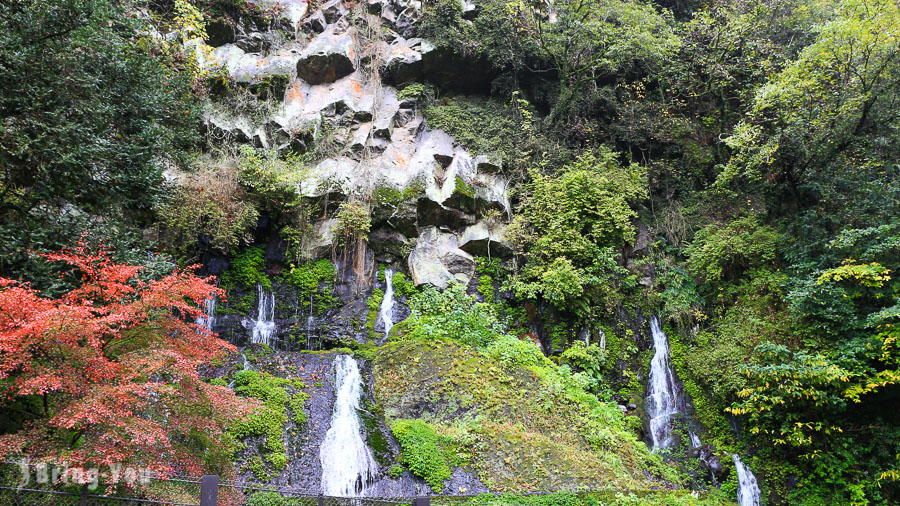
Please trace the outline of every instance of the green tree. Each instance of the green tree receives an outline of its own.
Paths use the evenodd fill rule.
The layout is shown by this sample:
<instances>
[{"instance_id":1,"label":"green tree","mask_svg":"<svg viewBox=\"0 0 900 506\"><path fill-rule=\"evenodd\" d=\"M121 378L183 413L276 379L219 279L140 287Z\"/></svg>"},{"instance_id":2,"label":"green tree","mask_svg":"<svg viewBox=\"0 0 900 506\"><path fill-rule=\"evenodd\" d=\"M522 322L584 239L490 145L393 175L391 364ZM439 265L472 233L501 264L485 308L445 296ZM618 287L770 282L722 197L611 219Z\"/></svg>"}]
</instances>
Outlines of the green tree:
<instances>
[{"instance_id":1,"label":"green tree","mask_svg":"<svg viewBox=\"0 0 900 506\"><path fill-rule=\"evenodd\" d=\"M622 166L617 160L617 155L606 147L584 155L554 175L546 175L537 169L531 170L531 177L520 213L508 235L517 243L527 262L516 278L513 287L518 296L528 299L545 298L559 308L584 311L586 306L609 304L613 296L610 281L624 273L617 263L616 250L634 239L635 231L631 221L636 215L629 203L647 197L645 170L636 164Z\"/></svg>"},{"instance_id":2,"label":"green tree","mask_svg":"<svg viewBox=\"0 0 900 506\"><path fill-rule=\"evenodd\" d=\"M0 5L0 103L0 212L3 235L12 241L3 241L0 272L20 274L28 260L24 252L33 248L53 248L81 233L78 228L99 214L107 224L119 220L139 222L147 218L151 209L166 196L163 167L183 164L195 140L199 109L191 94L191 77L162 62L141 45L152 28L133 12L133 4L107 0L11 0Z\"/></svg>"}]
</instances>

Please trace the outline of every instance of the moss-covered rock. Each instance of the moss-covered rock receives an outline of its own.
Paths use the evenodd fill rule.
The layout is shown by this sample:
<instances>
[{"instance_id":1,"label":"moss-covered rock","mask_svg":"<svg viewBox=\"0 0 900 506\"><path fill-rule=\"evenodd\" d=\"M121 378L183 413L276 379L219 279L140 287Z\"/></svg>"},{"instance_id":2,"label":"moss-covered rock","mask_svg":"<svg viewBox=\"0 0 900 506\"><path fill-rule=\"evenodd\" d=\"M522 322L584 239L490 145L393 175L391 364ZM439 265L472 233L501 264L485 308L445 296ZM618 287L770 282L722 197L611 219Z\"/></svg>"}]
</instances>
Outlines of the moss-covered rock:
<instances>
[{"instance_id":1,"label":"moss-covered rock","mask_svg":"<svg viewBox=\"0 0 900 506\"><path fill-rule=\"evenodd\" d=\"M464 425L466 437L460 438L460 445L471 455L470 466L484 483L496 490L571 490L612 486L623 489L640 489L652 485L643 471L677 479L636 437L615 405L601 402L557 377L557 369L550 367L524 367L508 365L484 357L474 349L449 341L428 342L399 341L379 349L374 360L375 396L388 421L403 419L421 419L441 426Z\"/></svg>"}]
</instances>

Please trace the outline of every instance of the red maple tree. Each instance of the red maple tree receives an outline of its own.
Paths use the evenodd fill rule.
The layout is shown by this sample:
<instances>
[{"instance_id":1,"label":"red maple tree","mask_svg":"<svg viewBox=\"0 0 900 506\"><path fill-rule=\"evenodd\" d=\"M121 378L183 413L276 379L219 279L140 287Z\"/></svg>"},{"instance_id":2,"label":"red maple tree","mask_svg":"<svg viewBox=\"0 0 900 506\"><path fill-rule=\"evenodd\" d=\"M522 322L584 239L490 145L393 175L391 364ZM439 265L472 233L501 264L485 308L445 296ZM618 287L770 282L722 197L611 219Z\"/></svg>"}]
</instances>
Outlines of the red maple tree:
<instances>
[{"instance_id":1,"label":"red maple tree","mask_svg":"<svg viewBox=\"0 0 900 506\"><path fill-rule=\"evenodd\" d=\"M15 434L0 435L0 457L21 456L43 461L65 462L76 467L123 465L145 467L164 474L176 470L195 474L210 471L210 455L216 455L221 428L229 421L249 413L256 405L235 396L229 389L204 382L197 368L233 352L234 347L193 323L206 297L224 295L208 278L199 278L190 270L177 270L159 280L144 282L135 277L142 267L113 262L109 251L81 244L71 249L43 255L47 260L66 262L81 279L81 285L57 299L44 297L28 284L0 277L0 409L17 410L26 420Z\"/></svg>"}]
</instances>

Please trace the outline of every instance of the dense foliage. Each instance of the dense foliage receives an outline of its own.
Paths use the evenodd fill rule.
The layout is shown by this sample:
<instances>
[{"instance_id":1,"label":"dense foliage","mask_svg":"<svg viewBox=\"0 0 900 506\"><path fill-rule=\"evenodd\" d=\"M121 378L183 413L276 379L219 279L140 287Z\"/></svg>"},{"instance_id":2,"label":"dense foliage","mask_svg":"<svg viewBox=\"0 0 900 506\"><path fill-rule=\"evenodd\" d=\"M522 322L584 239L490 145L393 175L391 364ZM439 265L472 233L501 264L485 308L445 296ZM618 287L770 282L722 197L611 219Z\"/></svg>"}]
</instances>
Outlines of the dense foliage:
<instances>
[{"instance_id":1,"label":"dense foliage","mask_svg":"<svg viewBox=\"0 0 900 506\"><path fill-rule=\"evenodd\" d=\"M25 253L32 249L53 250L72 243L85 230L119 224L124 228L147 222L149 211L169 193L162 174L166 166L185 165L197 137L199 105L191 91L192 78L184 59L167 50L168 43L150 38L151 24L131 12L127 2L103 0L50 0L43 2L13 0L0 6L0 78L5 83L0 91L0 206L2 245L0 272L8 276L40 272L40 266Z\"/></svg>"},{"instance_id":2,"label":"dense foliage","mask_svg":"<svg viewBox=\"0 0 900 506\"><path fill-rule=\"evenodd\" d=\"M331 155L365 160L389 141L380 137L361 151L343 149L338 131L358 110L313 127L297 126L280 152L258 139L197 146L199 112L231 109L267 130L284 76L242 84L200 65L184 43L215 36L205 24L267 26L268 35L286 37L254 3L201 1L11 0L0 5L0 298L6 321L0 384L7 394L3 447L31 455L97 462L104 453L153 463L167 450L199 469L208 441L216 437L210 405L240 410L233 394L198 379L195 367L228 348L175 316L193 317L214 286L173 268L200 260L221 274L221 287L244 295L229 311L250 312L256 286L291 293L322 314L336 305L349 271L358 276L353 294L370 300L355 320L372 331L385 293L370 286L376 262L406 260L425 217L443 233L481 221L503 230L504 257L477 258L475 280L445 289L416 287L397 271L392 286L411 316L391 331L388 345L370 352L378 366L399 371L387 379L383 400L410 393L395 378L428 369L415 353L455 357L442 373L481 413L521 417L519 425L467 420L454 426L448 411L395 417L405 467L437 486L453 468L447 445L483 452L531 437L560 459L560 468L630 474L639 465L664 476L661 461L636 442L638 415L640 411L650 357L647 316L661 316L679 380L705 448L726 466L716 477L689 467L687 445L668 454L698 487L736 488L730 453L740 453L757 475L766 501L793 504L891 504L900 500L900 430L896 408L900 394L900 286L895 275L900 266L900 8L894 0L583 0L535 1L477 0L474 11L458 0L425 1L403 39L427 38L443 64L490 77L479 81L439 68L397 91L405 114L421 115L427 127L443 129L479 159L479 174L509 180L510 213L483 204L483 189L455 174L457 209L426 209L428 185L419 180L402 189L371 180L371 195L342 191L339 181L308 179L312 167ZM260 478L284 466L288 457L279 431L303 410L301 385L246 371L234 377L237 393L265 403L248 421L231 423L233 451L245 436L265 436L266 451L241 463ZM80 236L116 246L115 260L82 251L45 255ZM386 22L361 51L367 73L378 67L376 47L390 28ZM519 503L593 504L593 497L556 494ZM367 7L346 1L348 22L360 25ZM92 447L84 433L108 434L109 447ZM47 262L46 258L73 263L86 277ZM435 183L449 168L436 156ZM152 438L126 438L132 428ZM172 427L161 426L162 405ZM159 404L146 401L151 385ZM159 245L167 254L146 254ZM465 258L454 269L472 268Z\"/></svg>"},{"instance_id":3,"label":"dense foliage","mask_svg":"<svg viewBox=\"0 0 900 506\"><path fill-rule=\"evenodd\" d=\"M3 408L16 417L5 421L7 434L0 436L0 449L5 458L28 457L80 466L137 465L166 473L175 469L202 472L210 469L226 473L231 469L223 455L221 426L231 418L244 416L253 405L241 402L229 389L203 382L196 369L235 349L192 323L185 322L179 315L198 317L203 300L219 291L206 280L181 270L147 284L135 277L141 267L115 263L104 249L93 251L82 244L72 250L44 255L47 260L65 262L68 276L81 280L77 287L58 299L46 298L26 284L0 277L0 357L0 384L3 390Z\"/></svg>"}]
</instances>

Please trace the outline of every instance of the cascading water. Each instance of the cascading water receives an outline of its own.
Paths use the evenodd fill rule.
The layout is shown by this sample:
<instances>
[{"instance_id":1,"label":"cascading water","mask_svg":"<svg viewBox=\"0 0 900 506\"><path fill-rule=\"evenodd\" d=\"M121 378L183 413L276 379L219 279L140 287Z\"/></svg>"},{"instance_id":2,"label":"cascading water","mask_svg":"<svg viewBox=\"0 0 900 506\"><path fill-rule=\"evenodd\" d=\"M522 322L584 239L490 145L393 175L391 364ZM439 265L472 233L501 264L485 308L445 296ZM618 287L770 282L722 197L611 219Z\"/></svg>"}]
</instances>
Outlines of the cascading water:
<instances>
[{"instance_id":1,"label":"cascading water","mask_svg":"<svg viewBox=\"0 0 900 506\"><path fill-rule=\"evenodd\" d=\"M253 368L250 364L244 352L241 352L240 355L242 362L242 366L241 370L245 371L249 370L253 370ZM234 379L226 386L233 391L235 383Z\"/></svg>"},{"instance_id":2,"label":"cascading water","mask_svg":"<svg viewBox=\"0 0 900 506\"><path fill-rule=\"evenodd\" d=\"M650 321L650 326L655 350L650 369L650 381L648 387L648 395L645 402L645 408L650 420L650 432L653 448L669 448L673 442L671 437L672 427L672 417L680 412L677 407L678 395L674 374L670 365L668 344L666 335L662 332L659 317L654 315Z\"/></svg>"},{"instance_id":3,"label":"cascading water","mask_svg":"<svg viewBox=\"0 0 900 506\"><path fill-rule=\"evenodd\" d=\"M316 320L314 316L310 315L307 319L306 326L307 350L313 350L317 343L316 339L314 334L316 329Z\"/></svg>"},{"instance_id":4,"label":"cascading water","mask_svg":"<svg viewBox=\"0 0 900 506\"><path fill-rule=\"evenodd\" d=\"M731 454L736 467L738 477L739 487L737 494L737 500L740 506L761 506L760 490L756 478L749 468L742 462L737 454Z\"/></svg>"},{"instance_id":5,"label":"cascading water","mask_svg":"<svg viewBox=\"0 0 900 506\"><path fill-rule=\"evenodd\" d=\"M698 435L691 430L689 430L689 437L691 445L694 448L698 448L702 445L701 440L700 440Z\"/></svg>"},{"instance_id":6,"label":"cascading water","mask_svg":"<svg viewBox=\"0 0 900 506\"><path fill-rule=\"evenodd\" d=\"M334 384L336 397L330 426L320 447L320 459L322 467L322 493L329 496L348 497L363 496L368 486L373 482L377 467L372 453L361 437L359 416L357 412L362 391L362 380L356 359L348 355L336 355L334 362Z\"/></svg>"},{"instance_id":7,"label":"cascading water","mask_svg":"<svg viewBox=\"0 0 900 506\"><path fill-rule=\"evenodd\" d=\"M386 287L380 308L380 316L384 325L385 338L387 338L393 325L392 319L393 317L393 292L392 279L393 273L391 269L387 268L384 272Z\"/></svg>"},{"instance_id":8,"label":"cascading water","mask_svg":"<svg viewBox=\"0 0 900 506\"><path fill-rule=\"evenodd\" d=\"M251 342L255 344L263 344L270 345L272 337L276 329L274 321L274 293L264 291L262 286L258 285L258 312L257 319L253 327Z\"/></svg>"},{"instance_id":9,"label":"cascading water","mask_svg":"<svg viewBox=\"0 0 900 506\"><path fill-rule=\"evenodd\" d=\"M196 324L211 332L215 324L215 314L217 299L214 294L205 300L205 315L197 318Z\"/></svg>"}]
</instances>

